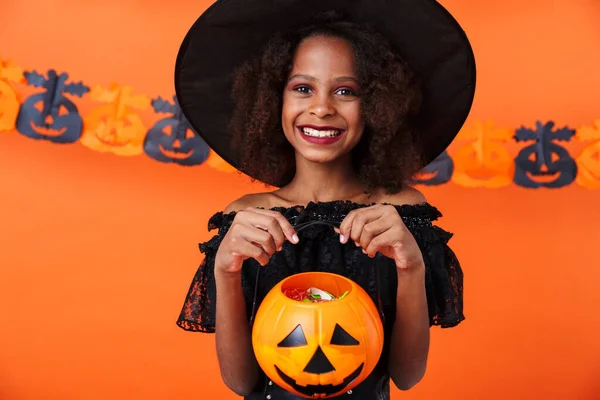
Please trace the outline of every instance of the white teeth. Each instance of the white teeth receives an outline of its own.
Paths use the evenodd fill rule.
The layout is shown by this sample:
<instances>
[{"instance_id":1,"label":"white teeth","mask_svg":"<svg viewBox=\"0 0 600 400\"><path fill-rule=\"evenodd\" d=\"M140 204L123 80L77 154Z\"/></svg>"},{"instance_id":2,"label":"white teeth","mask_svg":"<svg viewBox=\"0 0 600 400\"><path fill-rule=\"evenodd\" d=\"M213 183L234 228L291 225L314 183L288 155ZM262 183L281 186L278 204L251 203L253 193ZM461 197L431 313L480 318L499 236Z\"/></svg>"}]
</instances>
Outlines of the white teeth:
<instances>
[{"instance_id":1,"label":"white teeth","mask_svg":"<svg viewBox=\"0 0 600 400\"><path fill-rule=\"evenodd\" d=\"M340 135L342 131L336 130L318 130L310 128L305 127L301 128L301 129L304 134L308 136L323 138L328 137L335 137Z\"/></svg>"}]
</instances>

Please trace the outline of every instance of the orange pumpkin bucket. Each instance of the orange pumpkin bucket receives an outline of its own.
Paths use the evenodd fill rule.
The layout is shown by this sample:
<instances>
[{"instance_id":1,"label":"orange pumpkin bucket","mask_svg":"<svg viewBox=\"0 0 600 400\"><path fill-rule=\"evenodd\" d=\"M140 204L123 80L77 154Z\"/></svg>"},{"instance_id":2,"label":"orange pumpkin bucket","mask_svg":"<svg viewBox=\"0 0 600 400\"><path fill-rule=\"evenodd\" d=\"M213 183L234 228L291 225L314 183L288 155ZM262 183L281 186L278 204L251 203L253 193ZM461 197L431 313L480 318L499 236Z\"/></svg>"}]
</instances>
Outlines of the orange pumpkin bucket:
<instances>
[{"instance_id":1,"label":"orange pumpkin bucket","mask_svg":"<svg viewBox=\"0 0 600 400\"><path fill-rule=\"evenodd\" d=\"M345 393L358 385L371 373L379 360L383 346L383 325L377 308L367 293L354 281L336 274L321 272L309 272L292 275L278 283L267 295L256 312L252 333L252 344L257 361L264 372L276 384L292 393L307 398L329 398ZM302 301L290 297L290 293L307 290L314 287L333 295L334 299L320 302Z\"/></svg>"}]
</instances>

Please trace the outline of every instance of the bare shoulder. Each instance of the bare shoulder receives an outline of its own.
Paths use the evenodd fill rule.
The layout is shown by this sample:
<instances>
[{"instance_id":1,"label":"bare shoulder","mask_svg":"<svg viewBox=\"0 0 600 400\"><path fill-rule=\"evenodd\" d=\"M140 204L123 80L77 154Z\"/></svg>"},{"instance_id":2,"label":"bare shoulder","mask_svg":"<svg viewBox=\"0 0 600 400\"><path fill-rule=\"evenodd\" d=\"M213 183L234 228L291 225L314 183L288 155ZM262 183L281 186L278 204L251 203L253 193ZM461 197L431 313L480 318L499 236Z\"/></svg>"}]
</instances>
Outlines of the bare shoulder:
<instances>
[{"instance_id":1,"label":"bare shoulder","mask_svg":"<svg viewBox=\"0 0 600 400\"><path fill-rule=\"evenodd\" d=\"M396 205L417 205L425 203L427 201L424 195L418 190L412 187L408 187L397 193L393 194L388 194L384 195L381 202L388 203Z\"/></svg>"},{"instance_id":2,"label":"bare shoulder","mask_svg":"<svg viewBox=\"0 0 600 400\"><path fill-rule=\"evenodd\" d=\"M225 208L224 213L236 212L251 207L270 208L271 198L272 197L271 193L256 193L252 194L248 194L241 197L231 203Z\"/></svg>"}]
</instances>

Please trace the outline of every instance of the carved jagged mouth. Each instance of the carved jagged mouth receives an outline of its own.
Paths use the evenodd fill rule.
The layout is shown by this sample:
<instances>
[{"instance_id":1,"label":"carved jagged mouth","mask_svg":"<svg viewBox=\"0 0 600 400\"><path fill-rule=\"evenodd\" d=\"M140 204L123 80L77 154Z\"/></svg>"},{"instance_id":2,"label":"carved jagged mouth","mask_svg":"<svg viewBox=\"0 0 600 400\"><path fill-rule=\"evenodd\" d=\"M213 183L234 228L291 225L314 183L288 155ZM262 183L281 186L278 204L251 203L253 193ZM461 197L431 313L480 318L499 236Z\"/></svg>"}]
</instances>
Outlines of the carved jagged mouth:
<instances>
[{"instance_id":1,"label":"carved jagged mouth","mask_svg":"<svg viewBox=\"0 0 600 400\"><path fill-rule=\"evenodd\" d=\"M436 177L437 177L439 171L437 170L433 172L425 172L423 171L417 174L417 179L419 180L426 181L434 179Z\"/></svg>"},{"instance_id":2,"label":"carved jagged mouth","mask_svg":"<svg viewBox=\"0 0 600 400\"><path fill-rule=\"evenodd\" d=\"M325 385L312 385L302 386L298 384L290 377L284 373L276 366L275 367L279 375L284 382L289 385L298 392L307 396L326 396L341 392L359 376L364 366L363 362L354 372L344 379L343 383L336 385L329 384Z\"/></svg>"},{"instance_id":3,"label":"carved jagged mouth","mask_svg":"<svg viewBox=\"0 0 600 400\"><path fill-rule=\"evenodd\" d=\"M50 128L46 128L45 126L39 126L34 123L35 122L30 122L31 127L39 134L46 136L54 137L61 136L65 132L67 128L66 127L62 127L62 128L58 130Z\"/></svg>"},{"instance_id":4,"label":"carved jagged mouth","mask_svg":"<svg viewBox=\"0 0 600 400\"><path fill-rule=\"evenodd\" d=\"M126 146L130 144L130 141L121 142L116 139L113 139L107 140L99 136L95 137L99 140L98 141L107 146L112 147L122 147Z\"/></svg>"},{"instance_id":5,"label":"carved jagged mouth","mask_svg":"<svg viewBox=\"0 0 600 400\"><path fill-rule=\"evenodd\" d=\"M131 142L131 140L126 140L124 141L120 140L119 136L116 130L112 130L108 135L102 133L98 134L98 129L95 133L96 139L103 144L110 147L123 147L129 145Z\"/></svg>"},{"instance_id":6,"label":"carved jagged mouth","mask_svg":"<svg viewBox=\"0 0 600 400\"><path fill-rule=\"evenodd\" d=\"M191 156L192 150L191 150L187 152L178 152L165 149L162 145L159 145L159 148L162 153L166 156L172 159L185 159Z\"/></svg>"},{"instance_id":7,"label":"carved jagged mouth","mask_svg":"<svg viewBox=\"0 0 600 400\"><path fill-rule=\"evenodd\" d=\"M535 175L527 171L526 170L526 174L529 179L535 182L542 183L546 183L553 182L558 179L559 175L561 174L561 172L551 173L541 173L535 174Z\"/></svg>"}]
</instances>

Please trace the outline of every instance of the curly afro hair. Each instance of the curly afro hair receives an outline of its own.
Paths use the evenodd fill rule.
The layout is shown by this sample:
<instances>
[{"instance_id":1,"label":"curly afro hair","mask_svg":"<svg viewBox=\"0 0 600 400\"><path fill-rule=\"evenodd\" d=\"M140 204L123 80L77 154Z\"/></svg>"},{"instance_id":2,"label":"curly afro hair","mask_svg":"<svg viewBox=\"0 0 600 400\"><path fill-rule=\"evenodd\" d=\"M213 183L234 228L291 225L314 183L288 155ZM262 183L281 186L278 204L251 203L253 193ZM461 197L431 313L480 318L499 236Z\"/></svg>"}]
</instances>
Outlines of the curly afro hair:
<instances>
[{"instance_id":1,"label":"curly afro hair","mask_svg":"<svg viewBox=\"0 0 600 400\"><path fill-rule=\"evenodd\" d=\"M380 188L389 193L398 193L422 167L420 147L413 123L421 103L421 92L416 78L408 66L394 50L386 39L369 27L349 22L337 21L310 27L291 33L285 33L274 36L257 56L249 60L236 71L234 78L233 92L235 107L231 122L232 138L241 169L250 175L280 187L290 182L295 173L294 150L283 134L281 116L283 91L291 70L294 53L299 44L305 39L316 36L338 37L350 42L355 52L360 89L361 112L366 123L362 139L352 151L353 166L360 180L369 191Z\"/></svg>"}]
</instances>

